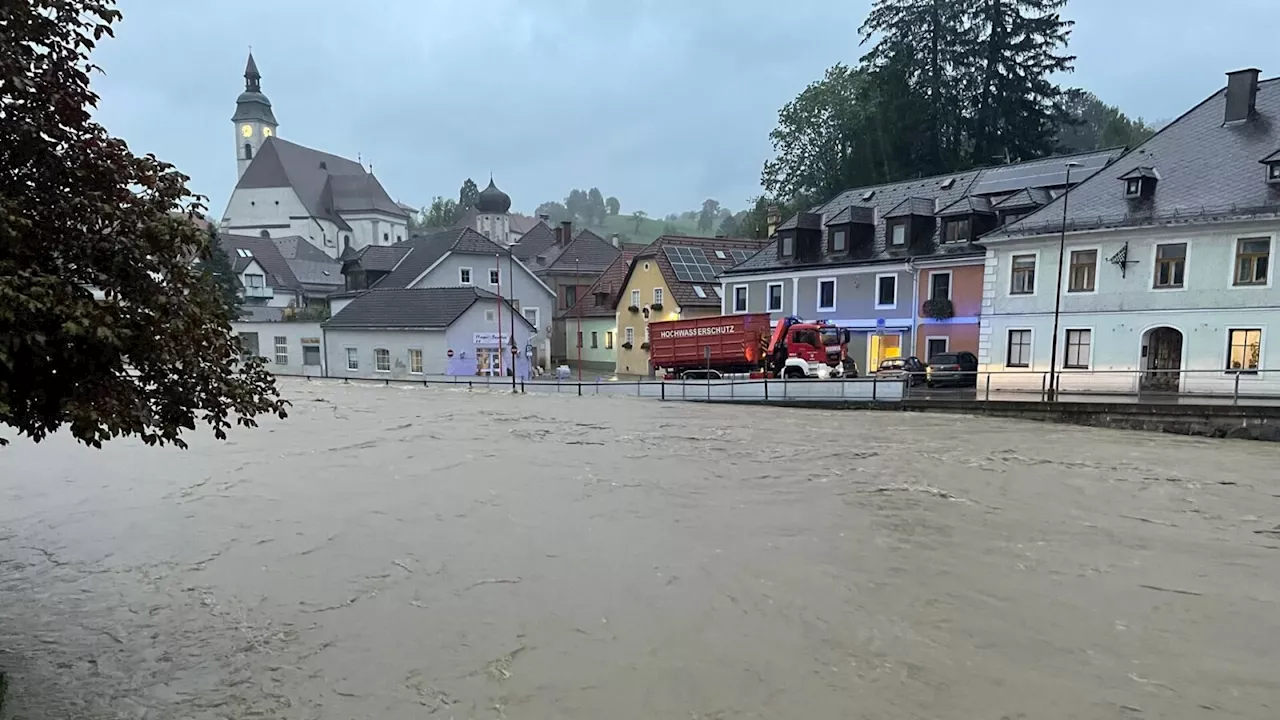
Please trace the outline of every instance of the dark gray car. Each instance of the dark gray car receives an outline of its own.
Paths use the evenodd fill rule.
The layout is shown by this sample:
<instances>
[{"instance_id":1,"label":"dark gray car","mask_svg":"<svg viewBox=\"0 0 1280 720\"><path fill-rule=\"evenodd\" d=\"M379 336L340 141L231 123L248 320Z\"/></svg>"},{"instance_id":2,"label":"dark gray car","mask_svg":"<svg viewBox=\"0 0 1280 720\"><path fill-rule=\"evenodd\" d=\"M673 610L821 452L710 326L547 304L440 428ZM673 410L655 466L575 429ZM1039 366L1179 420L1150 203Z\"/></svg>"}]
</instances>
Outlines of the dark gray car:
<instances>
[{"instance_id":1,"label":"dark gray car","mask_svg":"<svg viewBox=\"0 0 1280 720\"><path fill-rule=\"evenodd\" d=\"M927 371L928 387L952 386L964 387L976 385L978 360L975 354L965 351L950 353L944 353L936 355L929 360Z\"/></svg>"}]
</instances>

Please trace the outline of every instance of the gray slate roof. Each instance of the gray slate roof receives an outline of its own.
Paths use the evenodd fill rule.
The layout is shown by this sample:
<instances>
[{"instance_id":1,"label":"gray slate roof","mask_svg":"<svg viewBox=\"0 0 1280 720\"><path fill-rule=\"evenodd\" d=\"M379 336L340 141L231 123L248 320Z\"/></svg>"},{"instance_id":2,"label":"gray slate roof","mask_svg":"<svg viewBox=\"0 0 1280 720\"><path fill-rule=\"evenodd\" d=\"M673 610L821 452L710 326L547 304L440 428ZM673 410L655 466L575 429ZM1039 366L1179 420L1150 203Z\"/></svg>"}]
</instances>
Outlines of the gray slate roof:
<instances>
[{"instance_id":1,"label":"gray slate roof","mask_svg":"<svg viewBox=\"0 0 1280 720\"><path fill-rule=\"evenodd\" d=\"M621 249L615 247L609 242L588 229L583 229L572 242L560 251L557 258L546 267L549 272L577 272L594 274L604 272L621 253Z\"/></svg>"},{"instance_id":2,"label":"gray slate roof","mask_svg":"<svg viewBox=\"0 0 1280 720\"><path fill-rule=\"evenodd\" d=\"M266 281L267 285L274 288L294 290L302 290L301 284L277 246L271 239L230 234L219 234L219 239L225 252L231 260L236 273L242 272L251 259L256 260L267 274ZM251 254L251 258L242 257L238 250L246 250Z\"/></svg>"},{"instance_id":3,"label":"gray slate roof","mask_svg":"<svg viewBox=\"0 0 1280 720\"><path fill-rule=\"evenodd\" d=\"M413 237L408 240L386 247L409 250L395 269L375 285L380 289L406 288L423 273L448 252L491 256L507 254L503 248L469 227L450 229Z\"/></svg>"},{"instance_id":4,"label":"gray slate roof","mask_svg":"<svg viewBox=\"0 0 1280 720\"><path fill-rule=\"evenodd\" d=\"M355 252L346 259L344 263L357 263L363 270L378 272L390 272L408 253L410 249L406 242L392 246L367 246Z\"/></svg>"},{"instance_id":5,"label":"gray slate roof","mask_svg":"<svg viewBox=\"0 0 1280 720\"><path fill-rule=\"evenodd\" d=\"M847 208L867 219L873 209L877 216L874 252L868 261L826 256L816 263L801 264L777 259L776 242L743 263L725 272L731 274L777 271L805 267L859 265L901 260L886 251L886 219L895 208L901 213L915 212L933 215L935 202L939 208L949 206L967 195L979 184L984 173L999 171L1001 175L1009 175L1021 165L1034 166L1044 163L1044 158L1026 163L970 170L962 172L847 190L832 200L813 209L826 217L833 217ZM1102 165L1120 156L1123 150L1118 148L1060 157L1062 162L1072 158L1091 165ZM939 244L935 243L938 257L979 254L982 248L967 244ZM994 202L1022 188L1017 188L989 198ZM796 227L797 215L778 228ZM1086 171L1072 175L1073 182L1084 178ZM1104 175L1112 171L1102 170ZM1029 180L1035 182L1038 175Z\"/></svg>"},{"instance_id":6,"label":"gray slate roof","mask_svg":"<svg viewBox=\"0 0 1280 720\"><path fill-rule=\"evenodd\" d=\"M540 220L524 233L513 247L513 251L517 257L523 261L528 260L545 253L555 245L556 238L555 231L544 222Z\"/></svg>"},{"instance_id":7,"label":"gray slate roof","mask_svg":"<svg viewBox=\"0 0 1280 720\"><path fill-rule=\"evenodd\" d=\"M1067 228L1077 230L1250 217L1280 213L1280 194L1265 183L1265 168L1257 164L1280 149L1280 78L1259 82L1256 99L1257 116L1251 121L1224 127L1226 89L1219 90L1109 167L1076 187L1068 195ZM1062 226L1063 201L1060 197L1038 211L987 236L987 240L1058 232ZM1143 167L1154 169L1160 175L1152 198L1144 200L1126 200L1121 178Z\"/></svg>"},{"instance_id":8,"label":"gray slate roof","mask_svg":"<svg viewBox=\"0 0 1280 720\"><path fill-rule=\"evenodd\" d=\"M300 236L271 238L297 279L306 290L322 292L331 290L344 284L341 262L335 260Z\"/></svg>"},{"instance_id":9,"label":"gray slate roof","mask_svg":"<svg viewBox=\"0 0 1280 720\"><path fill-rule=\"evenodd\" d=\"M342 229L351 229L341 217L338 212L379 211L407 219L408 213L392 200L377 180L358 163L342 157L303 146L273 136L267 139L236 185L236 189L291 187L312 216L332 221Z\"/></svg>"},{"instance_id":10,"label":"gray slate roof","mask_svg":"<svg viewBox=\"0 0 1280 720\"><path fill-rule=\"evenodd\" d=\"M326 329L356 328L408 328L441 330L449 327L474 304L481 301L498 302L498 295L473 287L442 287L418 289L374 289L360 294L323 325ZM504 299L504 313L510 312L527 327L532 328L531 324Z\"/></svg>"}]
</instances>

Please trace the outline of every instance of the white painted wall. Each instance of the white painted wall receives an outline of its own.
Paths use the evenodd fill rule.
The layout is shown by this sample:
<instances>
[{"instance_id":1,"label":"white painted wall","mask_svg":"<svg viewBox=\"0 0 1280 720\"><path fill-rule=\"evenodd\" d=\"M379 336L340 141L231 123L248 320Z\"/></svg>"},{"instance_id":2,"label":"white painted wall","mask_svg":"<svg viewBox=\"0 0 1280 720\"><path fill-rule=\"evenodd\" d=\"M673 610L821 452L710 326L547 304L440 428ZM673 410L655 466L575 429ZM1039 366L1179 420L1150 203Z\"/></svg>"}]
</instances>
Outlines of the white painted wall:
<instances>
[{"instance_id":1,"label":"white painted wall","mask_svg":"<svg viewBox=\"0 0 1280 720\"><path fill-rule=\"evenodd\" d=\"M1240 392L1280 392L1280 342L1272 342L1271 333L1280 331L1280 290L1274 282L1278 222L1127 229L1068 235L1062 281L1058 365L1064 364L1066 329L1092 329L1092 371L1065 370L1060 390L1137 390L1138 376L1134 373L1104 373L1108 370L1134 371L1146 367L1142 354L1143 334L1150 328L1169 325L1183 333L1183 369L1189 371L1180 378L1184 392L1232 392L1236 375L1225 372L1229 329L1263 329L1261 369L1277 371L1240 376ZM1005 371L1009 330L1027 328L1033 330L1033 365L1029 374L992 376L992 388L1039 389L1049 368L1059 253L1057 237L1036 241L990 242L985 270L979 358L985 369ZM1270 283L1262 286L1234 286L1237 240L1264 236L1271 239ZM1154 289L1156 245L1185 242L1188 246L1183 289ZM1069 292L1070 254L1080 249L1097 249L1099 260L1093 292ZM1022 254L1037 254L1036 289L1033 295L1010 295L1012 257ZM1127 244L1129 264L1122 277L1121 267L1108 261Z\"/></svg>"},{"instance_id":2,"label":"white painted wall","mask_svg":"<svg viewBox=\"0 0 1280 720\"><path fill-rule=\"evenodd\" d=\"M222 230L230 233L258 237L264 229L272 237L300 236L309 239L313 245L335 259L342 251L342 235L352 233L339 230L335 223L327 220L312 218L291 187L278 188L251 188L234 190L222 220Z\"/></svg>"},{"instance_id":3,"label":"white painted wall","mask_svg":"<svg viewBox=\"0 0 1280 720\"><path fill-rule=\"evenodd\" d=\"M324 362L323 337L319 322L247 322L239 321L232 324L234 333L258 333L259 354L264 357L267 369L276 374L287 375L302 375L320 377L324 375ZM304 338L321 340L320 366L304 365L304 355L302 342ZM286 350L283 363L277 362L275 343L277 337L284 337Z\"/></svg>"},{"instance_id":4,"label":"white painted wall","mask_svg":"<svg viewBox=\"0 0 1280 720\"><path fill-rule=\"evenodd\" d=\"M342 218L351 226L352 248L357 249L370 245L390 245L408 238L407 219L387 213L376 212L366 213L341 213Z\"/></svg>"},{"instance_id":5,"label":"white painted wall","mask_svg":"<svg viewBox=\"0 0 1280 720\"><path fill-rule=\"evenodd\" d=\"M409 349L422 350L425 375L440 375L445 373L446 353L445 331L403 330L363 330L327 329L326 334L326 346L331 377L341 377L375 379L413 379L423 376L410 373ZM376 370L375 353L376 348L386 348L390 354L391 367L389 373ZM355 350L359 367L352 371L348 366L348 348Z\"/></svg>"}]
</instances>

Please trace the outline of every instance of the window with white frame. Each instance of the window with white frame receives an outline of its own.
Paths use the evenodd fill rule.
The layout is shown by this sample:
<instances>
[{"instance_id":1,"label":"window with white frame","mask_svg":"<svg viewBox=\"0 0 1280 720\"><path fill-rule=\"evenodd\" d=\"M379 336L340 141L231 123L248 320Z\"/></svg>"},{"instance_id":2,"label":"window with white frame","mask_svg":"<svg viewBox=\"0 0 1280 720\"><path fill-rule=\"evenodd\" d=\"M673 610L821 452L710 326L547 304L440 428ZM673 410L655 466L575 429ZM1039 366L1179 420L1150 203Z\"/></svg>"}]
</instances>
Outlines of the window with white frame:
<instances>
[{"instance_id":1,"label":"window with white frame","mask_svg":"<svg viewBox=\"0 0 1280 720\"><path fill-rule=\"evenodd\" d=\"M472 269L468 267L459 268L459 284L464 285L472 285Z\"/></svg>"},{"instance_id":2,"label":"window with white frame","mask_svg":"<svg viewBox=\"0 0 1280 720\"><path fill-rule=\"evenodd\" d=\"M1234 284L1238 286L1265 285L1267 281L1271 239L1265 238L1245 238L1237 241L1235 264L1235 279Z\"/></svg>"},{"instance_id":3,"label":"window with white frame","mask_svg":"<svg viewBox=\"0 0 1280 720\"><path fill-rule=\"evenodd\" d=\"M733 287L733 312L738 313L745 313L748 309L748 305L749 291L748 286L742 285L738 285Z\"/></svg>"},{"instance_id":4,"label":"window with white frame","mask_svg":"<svg viewBox=\"0 0 1280 720\"><path fill-rule=\"evenodd\" d=\"M834 311L836 308L836 278L823 278L818 280L818 288L817 311Z\"/></svg>"},{"instance_id":5,"label":"window with white frame","mask_svg":"<svg viewBox=\"0 0 1280 720\"><path fill-rule=\"evenodd\" d=\"M663 288L653 288L653 300L652 305L659 306L663 304Z\"/></svg>"},{"instance_id":6,"label":"window with white frame","mask_svg":"<svg viewBox=\"0 0 1280 720\"><path fill-rule=\"evenodd\" d=\"M375 358L375 370L379 372L390 372L391 368L390 353L388 349L384 348L375 348L374 352Z\"/></svg>"},{"instance_id":7,"label":"window with white frame","mask_svg":"<svg viewBox=\"0 0 1280 720\"><path fill-rule=\"evenodd\" d=\"M347 369L351 371L359 370L358 348L346 348Z\"/></svg>"},{"instance_id":8,"label":"window with white frame","mask_svg":"<svg viewBox=\"0 0 1280 720\"><path fill-rule=\"evenodd\" d=\"M275 354L275 363L279 365L287 365L289 361L288 358L288 341L286 336L274 336Z\"/></svg>"},{"instance_id":9,"label":"window with white frame","mask_svg":"<svg viewBox=\"0 0 1280 720\"><path fill-rule=\"evenodd\" d=\"M253 288L261 288L265 286L264 275L252 273L247 273L244 275L245 281L245 286Z\"/></svg>"},{"instance_id":10,"label":"window with white frame","mask_svg":"<svg viewBox=\"0 0 1280 720\"><path fill-rule=\"evenodd\" d=\"M614 349L614 331L606 331L605 336L605 349Z\"/></svg>"},{"instance_id":11,"label":"window with white frame","mask_svg":"<svg viewBox=\"0 0 1280 720\"><path fill-rule=\"evenodd\" d=\"M876 309L892 309L896 307L897 291L897 275L882 275L877 277L876 284Z\"/></svg>"},{"instance_id":12,"label":"window with white frame","mask_svg":"<svg viewBox=\"0 0 1280 720\"><path fill-rule=\"evenodd\" d=\"M1097 250L1076 250L1070 252L1070 257L1068 287L1068 292L1074 293L1079 292L1091 292L1095 290L1098 254Z\"/></svg>"},{"instance_id":13,"label":"window with white frame","mask_svg":"<svg viewBox=\"0 0 1280 720\"><path fill-rule=\"evenodd\" d=\"M1034 294L1035 289L1036 256L1028 254L1026 255L1016 255L1011 258L1011 278L1010 295Z\"/></svg>"},{"instance_id":14,"label":"window with white frame","mask_svg":"<svg viewBox=\"0 0 1280 720\"><path fill-rule=\"evenodd\" d=\"M497 268L490 268L488 272L489 276L489 284L495 286L500 285L501 279L500 270Z\"/></svg>"},{"instance_id":15,"label":"window with white frame","mask_svg":"<svg viewBox=\"0 0 1280 720\"><path fill-rule=\"evenodd\" d=\"M772 312L781 312L783 309L783 295L784 283L769 283L767 287L767 311Z\"/></svg>"},{"instance_id":16,"label":"window with white frame","mask_svg":"<svg viewBox=\"0 0 1280 720\"><path fill-rule=\"evenodd\" d=\"M780 252L783 257L792 257L794 254L794 247L795 241L793 235L787 234L780 239Z\"/></svg>"},{"instance_id":17,"label":"window with white frame","mask_svg":"<svg viewBox=\"0 0 1280 720\"><path fill-rule=\"evenodd\" d=\"M630 294L631 298L631 307L639 307L641 298L641 291L638 289L633 289Z\"/></svg>"},{"instance_id":18,"label":"window with white frame","mask_svg":"<svg viewBox=\"0 0 1280 720\"><path fill-rule=\"evenodd\" d=\"M409 349L408 353L409 363L409 372L412 374L423 374L423 351L420 349Z\"/></svg>"},{"instance_id":19,"label":"window with white frame","mask_svg":"<svg viewBox=\"0 0 1280 720\"><path fill-rule=\"evenodd\" d=\"M1066 329L1065 334L1065 345L1064 368L1071 369L1089 369L1091 352L1091 337L1092 331L1088 329Z\"/></svg>"},{"instance_id":20,"label":"window with white frame","mask_svg":"<svg viewBox=\"0 0 1280 720\"><path fill-rule=\"evenodd\" d=\"M936 300L951 300L951 284L952 276L951 272L935 271L930 274L930 294L929 299Z\"/></svg>"},{"instance_id":21,"label":"window with white frame","mask_svg":"<svg viewBox=\"0 0 1280 720\"><path fill-rule=\"evenodd\" d=\"M1031 362L1032 340L1032 331L1028 329L1014 329L1008 331L1008 339L1006 367L1021 368L1029 367Z\"/></svg>"},{"instance_id":22,"label":"window with white frame","mask_svg":"<svg viewBox=\"0 0 1280 720\"><path fill-rule=\"evenodd\" d=\"M1262 330L1258 327L1248 329L1228 329L1228 341L1226 369L1230 373L1239 373L1256 374L1260 367Z\"/></svg>"},{"instance_id":23,"label":"window with white frame","mask_svg":"<svg viewBox=\"0 0 1280 720\"><path fill-rule=\"evenodd\" d=\"M540 309L536 307L526 307L521 309L522 315L533 327L535 333L541 332L539 322L540 324Z\"/></svg>"},{"instance_id":24,"label":"window with white frame","mask_svg":"<svg viewBox=\"0 0 1280 720\"><path fill-rule=\"evenodd\" d=\"M1184 288L1184 282L1187 254L1187 243L1171 243L1157 245L1156 252L1153 288Z\"/></svg>"},{"instance_id":25,"label":"window with white frame","mask_svg":"<svg viewBox=\"0 0 1280 720\"><path fill-rule=\"evenodd\" d=\"M624 339L626 344L634 344L634 334L635 336L634 327L625 327Z\"/></svg>"},{"instance_id":26,"label":"window with white frame","mask_svg":"<svg viewBox=\"0 0 1280 720\"><path fill-rule=\"evenodd\" d=\"M844 252L847 248L846 230L833 230L831 233L831 252L836 253Z\"/></svg>"},{"instance_id":27,"label":"window with white frame","mask_svg":"<svg viewBox=\"0 0 1280 720\"><path fill-rule=\"evenodd\" d=\"M946 354L949 348L949 337L929 337L926 341L926 361L931 361L931 359L939 355Z\"/></svg>"}]
</instances>

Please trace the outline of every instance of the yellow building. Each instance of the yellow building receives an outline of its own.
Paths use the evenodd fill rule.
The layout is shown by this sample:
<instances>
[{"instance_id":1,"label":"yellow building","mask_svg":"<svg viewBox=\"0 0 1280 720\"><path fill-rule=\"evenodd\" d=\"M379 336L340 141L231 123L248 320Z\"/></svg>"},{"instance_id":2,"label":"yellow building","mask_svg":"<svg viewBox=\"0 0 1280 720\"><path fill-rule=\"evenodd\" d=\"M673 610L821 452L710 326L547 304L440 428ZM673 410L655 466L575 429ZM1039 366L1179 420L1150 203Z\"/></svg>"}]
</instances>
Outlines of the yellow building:
<instances>
[{"instance_id":1,"label":"yellow building","mask_svg":"<svg viewBox=\"0 0 1280 720\"><path fill-rule=\"evenodd\" d=\"M617 356L615 370L618 375L645 376L650 374L647 325L651 322L724 315L724 302L720 295L719 273L744 261L768 244L768 240L725 238L704 238L667 235L661 237L638 253L632 260L615 299L615 317L617 332Z\"/></svg>"}]
</instances>

